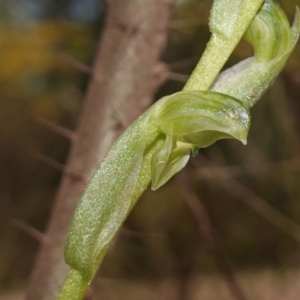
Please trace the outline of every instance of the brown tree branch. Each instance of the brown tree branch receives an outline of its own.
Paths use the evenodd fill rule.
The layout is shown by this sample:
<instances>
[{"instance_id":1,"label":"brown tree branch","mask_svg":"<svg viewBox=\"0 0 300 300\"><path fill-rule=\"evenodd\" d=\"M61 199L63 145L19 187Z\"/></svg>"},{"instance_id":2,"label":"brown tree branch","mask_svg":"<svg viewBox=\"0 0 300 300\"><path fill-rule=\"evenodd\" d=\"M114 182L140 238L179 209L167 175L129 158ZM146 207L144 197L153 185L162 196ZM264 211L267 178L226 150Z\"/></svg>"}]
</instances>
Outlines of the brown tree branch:
<instances>
[{"instance_id":1,"label":"brown tree branch","mask_svg":"<svg viewBox=\"0 0 300 300\"><path fill-rule=\"evenodd\" d=\"M54 300L68 270L68 266L64 262L63 253L64 245L68 229L76 206L85 188L86 184L99 163L121 131L144 111L150 104L157 85L153 84L152 71L166 42L166 36L171 8L174 0L109 0L104 32L97 52L93 71L76 131L76 138L72 144L66 168L82 176L63 176L54 205L46 233L48 244L42 245L36 261L28 287L26 299L35 300ZM116 109L118 113L118 118L114 117ZM122 124L117 120L121 119Z\"/></svg>"}]
</instances>

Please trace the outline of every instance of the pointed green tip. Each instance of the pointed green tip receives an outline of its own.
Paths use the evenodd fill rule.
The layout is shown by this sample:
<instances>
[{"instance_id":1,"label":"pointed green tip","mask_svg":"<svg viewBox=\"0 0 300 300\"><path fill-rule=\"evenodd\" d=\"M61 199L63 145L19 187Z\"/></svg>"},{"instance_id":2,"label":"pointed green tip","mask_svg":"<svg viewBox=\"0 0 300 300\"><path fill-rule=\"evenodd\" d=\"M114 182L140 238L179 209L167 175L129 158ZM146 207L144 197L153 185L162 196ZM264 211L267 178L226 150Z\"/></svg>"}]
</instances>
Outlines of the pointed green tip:
<instances>
[{"instance_id":1,"label":"pointed green tip","mask_svg":"<svg viewBox=\"0 0 300 300\"><path fill-rule=\"evenodd\" d=\"M244 144L242 145L247 145L247 138L243 139L241 139L241 142Z\"/></svg>"},{"instance_id":2,"label":"pointed green tip","mask_svg":"<svg viewBox=\"0 0 300 300\"><path fill-rule=\"evenodd\" d=\"M151 182L151 190L154 191L155 191L161 187L164 183L156 182L157 183Z\"/></svg>"},{"instance_id":3,"label":"pointed green tip","mask_svg":"<svg viewBox=\"0 0 300 300\"><path fill-rule=\"evenodd\" d=\"M197 145L193 144L191 148L193 158L194 157L198 154L198 153L200 149L201 148Z\"/></svg>"},{"instance_id":4,"label":"pointed green tip","mask_svg":"<svg viewBox=\"0 0 300 300\"><path fill-rule=\"evenodd\" d=\"M241 134L241 135L237 137L238 136L234 137L239 140L243 145L247 145L248 130L245 134L245 132Z\"/></svg>"}]
</instances>

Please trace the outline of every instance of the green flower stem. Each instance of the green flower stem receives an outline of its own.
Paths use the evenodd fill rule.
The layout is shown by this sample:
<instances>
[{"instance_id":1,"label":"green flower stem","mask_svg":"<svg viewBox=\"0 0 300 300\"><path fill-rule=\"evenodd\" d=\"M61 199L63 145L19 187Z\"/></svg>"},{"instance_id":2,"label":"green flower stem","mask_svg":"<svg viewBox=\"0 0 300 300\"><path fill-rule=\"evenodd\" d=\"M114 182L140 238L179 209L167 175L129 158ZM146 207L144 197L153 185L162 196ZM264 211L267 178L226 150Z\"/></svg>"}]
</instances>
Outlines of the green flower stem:
<instances>
[{"instance_id":1,"label":"green flower stem","mask_svg":"<svg viewBox=\"0 0 300 300\"><path fill-rule=\"evenodd\" d=\"M243 36L246 30L264 1L262 0L237 0L233 1L221 0L214 1L211 13L210 22L210 30L212 35L200 60L186 84L183 90L208 90L221 70L236 46Z\"/></svg>"},{"instance_id":2,"label":"green flower stem","mask_svg":"<svg viewBox=\"0 0 300 300\"><path fill-rule=\"evenodd\" d=\"M151 179L151 161L154 151L161 146L162 141L160 133L157 132L155 127L148 124L149 115L154 108L150 108L146 113L131 125L115 144L105 158L89 183L81 200L77 208L69 233L65 251L65 259L71 269L57 299L62 300L76 300L82 299L96 272L112 240L140 196L150 183Z\"/></svg>"}]
</instances>

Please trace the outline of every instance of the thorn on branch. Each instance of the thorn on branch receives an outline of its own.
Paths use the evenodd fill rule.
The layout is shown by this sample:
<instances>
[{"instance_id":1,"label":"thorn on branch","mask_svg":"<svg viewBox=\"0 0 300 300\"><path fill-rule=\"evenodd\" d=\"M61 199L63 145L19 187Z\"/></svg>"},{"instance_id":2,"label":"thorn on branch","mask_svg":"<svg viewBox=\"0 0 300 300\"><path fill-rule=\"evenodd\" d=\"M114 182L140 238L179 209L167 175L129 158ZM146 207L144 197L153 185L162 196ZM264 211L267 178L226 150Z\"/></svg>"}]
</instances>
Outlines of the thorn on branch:
<instances>
[{"instance_id":1,"label":"thorn on branch","mask_svg":"<svg viewBox=\"0 0 300 300\"><path fill-rule=\"evenodd\" d=\"M83 185L85 186L88 182L88 181L85 175L80 174L77 172L69 169L64 165L35 150L31 149L29 149L30 154L34 157L40 161L57 170L62 172L63 173L68 175L72 180L82 182Z\"/></svg>"},{"instance_id":2,"label":"thorn on branch","mask_svg":"<svg viewBox=\"0 0 300 300\"><path fill-rule=\"evenodd\" d=\"M176 62L168 64L168 68L171 70L175 70L191 66L195 65L199 60L199 56L193 56L193 57Z\"/></svg>"},{"instance_id":3,"label":"thorn on branch","mask_svg":"<svg viewBox=\"0 0 300 300\"><path fill-rule=\"evenodd\" d=\"M76 134L70 130L62 127L50 121L38 116L35 117L35 118L38 123L60 135L72 141L74 140Z\"/></svg>"},{"instance_id":4,"label":"thorn on branch","mask_svg":"<svg viewBox=\"0 0 300 300\"><path fill-rule=\"evenodd\" d=\"M33 149L29 149L30 154L35 158L53 168L59 171L64 172L66 171L66 167L62 164L60 163Z\"/></svg>"},{"instance_id":5,"label":"thorn on branch","mask_svg":"<svg viewBox=\"0 0 300 300\"><path fill-rule=\"evenodd\" d=\"M168 65L162 62L159 62L154 65L154 66L151 73L152 85L152 89L155 93L158 89L158 88L168 80L169 72Z\"/></svg>"},{"instance_id":6,"label":"thorn on branch","mask_svg":"<svg viewBox=\"0 0 300 300\"><path fill-rule=\"evenodd\" d=\"M30 236L41 243L45 243L46 242L46 238L45 235L32 226L25 222L20 220L14 219L11 221L11 225L16 228Z\"/></svg>"},{"instance_id":7,"label":"thorn on branch","mask_svg":"<svg viewBox=\"0 0 300 300\"><path fill-rule=\"evenodd\" d=\"M136 34L138 34L137 33L141 27L141 16L139 16L139 20L134 20L133 22L129 23L122 20L119 16L115 16L111 14L110 14L109 18L111 22L111 23L116 25L124 32L126 37L132 36Z\"/></svg>"},{"instance_id":8,"label":"thorn on branch","mask_svg":"<svg viewBox=\"0 0 300 300\"><path fill-rule=\"evenodd\" d=\"M80 182L84 187L87 185L88 181L87 177L85 175L81 174L79 174L79 173L72 170L70 170L66 168L65 168L63 172L63 173L67 175L74 181Z\"/></svg>"},{"instance_id":9,"label":"thorn on branch","mask_svg":"<svg viewBox=\"0 0 300 300\"><path fill-rule=\"evenodd\" d=\"M189 77L188 75L182 74L171 72L170 71L168 75L169 80L172 80L182 82L184 83L187 82L187 81Z\"/></svg>"},{"instance_id":10,"label":"thorn on branch","mask_svg":"<svg viewBox=\"0 0 300 300\"><path fill-rule=\"evenodd\" d=\"M116 121L112 123L112 125L111 129L116 132L122 133L130 124L124 120L123 120L121 112L118 109L113 101L112 100L112 105L113 113L114 111L112 118Z\"/></svg>"},{"instance_id":11,"label":"thorn on branch","mask_svg":"<svg viewBox=\"0 0 300 300\"><path fill-rule=\"evenodd\" d=\"M162 62L160 62L156 64L152 71L152 74L153 86L159 86L168 80L172 80L181 82L185 82L188 80L189 76L182 74L171 72L169 66L166 64Z\"/></svg>"},{"instance_id":12,"label":"thorn on branch","mask_svg":"<svg viewBox=\"0 0 300 300\"><path fill-rule=\"evenodd\" d=\"M94 72L92 67L88 66L74 58L66 54L62 53L56 53L55 55L60 59L66 63L73 67L79 71L89 75L93 75Z\"/></svg>"}]
</instances>

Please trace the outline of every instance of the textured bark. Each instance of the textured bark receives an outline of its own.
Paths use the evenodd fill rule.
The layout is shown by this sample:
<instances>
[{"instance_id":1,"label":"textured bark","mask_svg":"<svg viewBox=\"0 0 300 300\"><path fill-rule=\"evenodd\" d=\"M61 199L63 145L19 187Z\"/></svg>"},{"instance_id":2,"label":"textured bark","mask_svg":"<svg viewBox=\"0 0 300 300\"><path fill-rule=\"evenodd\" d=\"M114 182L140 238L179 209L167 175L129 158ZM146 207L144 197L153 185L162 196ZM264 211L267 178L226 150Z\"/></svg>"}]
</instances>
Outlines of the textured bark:
<instances>
[{"instance_id":1,"label":"textured bark","mask_svg":"<svg viewBox=\"0 0 300 300\"><path fill-rule=\"evenodd\" d=\"M28 287L26 299L35 300L49 300L55 298L68 270L68 266L64 262L63 253L64 245L69 225L75 209L88 181L98 164L122 130L126 127L150 105L156 86L153 80L153 72L157 66L159 56L165 45L169 17L174 0L109 0L108 8L103 35L97 53L92 75L72 145L64 174L58 192L45 236L46 242L41 245Z\"/></svg>"}]
</instances>

